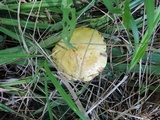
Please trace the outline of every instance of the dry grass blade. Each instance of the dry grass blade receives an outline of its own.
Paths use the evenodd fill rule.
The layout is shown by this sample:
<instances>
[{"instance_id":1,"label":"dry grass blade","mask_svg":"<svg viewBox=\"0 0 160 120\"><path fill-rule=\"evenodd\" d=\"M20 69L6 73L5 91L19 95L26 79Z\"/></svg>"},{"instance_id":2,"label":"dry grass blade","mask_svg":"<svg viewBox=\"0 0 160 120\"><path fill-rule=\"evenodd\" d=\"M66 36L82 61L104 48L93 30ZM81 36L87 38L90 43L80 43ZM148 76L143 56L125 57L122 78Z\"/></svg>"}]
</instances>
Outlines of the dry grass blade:
<instances>
[{"instance_id":1,"label":"dry grass blade","mask_svg":"<svg viewBox=\"0 0 160 120\"><path fill-rule=\"evenodd\" d=\"M115 86L110 92L105 95L101 95L103 96L100 98L104 98L100 100L94 104L92 106L87 112L87 114L91 113L94 109L106 99L108 98L106 97L108 97L117 89L119 89L117 88L127 80L128 76L124 76L124 78L116 85Z\"/></svg>"}]
</instances>

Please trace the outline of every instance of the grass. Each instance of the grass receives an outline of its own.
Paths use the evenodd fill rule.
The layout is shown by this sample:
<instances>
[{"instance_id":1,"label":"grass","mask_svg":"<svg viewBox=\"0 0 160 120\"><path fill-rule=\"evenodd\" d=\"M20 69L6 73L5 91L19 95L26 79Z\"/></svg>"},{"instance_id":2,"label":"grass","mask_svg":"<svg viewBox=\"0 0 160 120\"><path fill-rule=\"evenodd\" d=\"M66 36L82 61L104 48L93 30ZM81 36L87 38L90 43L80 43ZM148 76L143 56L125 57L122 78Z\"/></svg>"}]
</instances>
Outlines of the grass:
<instances>
[{"instance_id":1,"label":"grass","mask_svg":"<svg viewBox=\"0 0 160 120\"><path fill-rule=\"evenodd\" d=\"M58 0L42 1L38 0L34 2L18 3L17 0L9 0L11 1L0 0L0 7L0 88L0 119L23 119L32 120L36 119L49 120L59 119L64 120L78 119L87 120L89 119L104 120L142 119L157 119L160 115L160 83L160 74L159 70L160 62L159 39L159 28L160 12L159 1L137 0L132 1L128 0L123 0L119 1L113 0L90 0L86 1ZM69 41L75 28L83 26L88 27L98 30L105 39L107 48L108 59L108 63L105 69L100 75L90 82L72 81L67 81L64 77L60 75L51 57L52 53L52 49L59 40L63 39L69 48L74 48ZM67 31L71 31L69 35Z\"/></svg>"}]
</instances>

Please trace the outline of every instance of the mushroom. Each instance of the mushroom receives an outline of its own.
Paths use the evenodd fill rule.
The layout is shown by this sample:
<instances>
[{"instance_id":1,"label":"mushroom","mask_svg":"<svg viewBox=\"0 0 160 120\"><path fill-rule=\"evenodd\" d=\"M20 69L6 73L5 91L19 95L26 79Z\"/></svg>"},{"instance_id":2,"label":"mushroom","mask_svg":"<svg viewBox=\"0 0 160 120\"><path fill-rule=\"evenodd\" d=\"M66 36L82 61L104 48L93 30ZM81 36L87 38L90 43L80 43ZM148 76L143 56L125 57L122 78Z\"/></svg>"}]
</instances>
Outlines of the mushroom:
<instances>
[{"instance_id":1,"label":"mushroom","mask_svg":"<svg viewBox=\"0 0 160 120\"><path fill-rule=\"evenodd\" d=\"M56 65L58 70L60 70L61 74L69 80L73 80L88 81L92 80L95 77L104 69L107 63L106 44L104 41L104 39L100 33L97 30L83 27L79 28L76 28L71 38L70 43L77 49L71 49L66 46L63 40L59 41L55 46L52 51L53 55L52 56L54 61Z\"/></svg>"}]
</instances>

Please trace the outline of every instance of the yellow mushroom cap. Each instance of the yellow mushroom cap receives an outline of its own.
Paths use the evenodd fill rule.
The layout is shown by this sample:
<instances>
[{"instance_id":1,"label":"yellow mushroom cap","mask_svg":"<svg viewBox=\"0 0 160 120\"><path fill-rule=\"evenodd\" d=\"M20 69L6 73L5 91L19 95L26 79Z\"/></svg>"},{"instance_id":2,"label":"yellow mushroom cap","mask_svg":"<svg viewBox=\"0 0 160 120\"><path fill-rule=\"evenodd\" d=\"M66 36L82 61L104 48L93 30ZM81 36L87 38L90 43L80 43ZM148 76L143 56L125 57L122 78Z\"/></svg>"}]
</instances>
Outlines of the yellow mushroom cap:
<instances>
[{"instance_id":1,"label":"yellow mushroom cap","mask_svg":"<svg viewBox=\"0 0 160 120\"><path fill-rule=\"evenodd\" d=\"M104 41L104 39L100 33L96 30L88 28L80 27L82 28L76 28L71 38L70 43L77 49L69 49L62 40L58 42L52 51L53 53L52 57L57 67L61 72L68 80L72 80L89 81L91 80L99 74L105 67L107 63L106 44Z\"/></svg>"}]
</instances>

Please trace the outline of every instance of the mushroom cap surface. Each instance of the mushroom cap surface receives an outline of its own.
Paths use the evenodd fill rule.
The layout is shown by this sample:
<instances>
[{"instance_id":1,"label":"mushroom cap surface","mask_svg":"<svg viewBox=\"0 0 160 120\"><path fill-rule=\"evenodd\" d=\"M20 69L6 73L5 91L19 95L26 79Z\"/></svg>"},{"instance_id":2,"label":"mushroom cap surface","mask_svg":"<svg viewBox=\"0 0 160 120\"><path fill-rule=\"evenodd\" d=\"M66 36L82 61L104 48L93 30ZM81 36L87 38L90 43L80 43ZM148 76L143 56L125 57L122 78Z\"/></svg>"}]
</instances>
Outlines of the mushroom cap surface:
<instances>
[{"instance_id":1,"label":"mushroom cap surface","mask_svg":"<svg viewBox=\"0 0 160 120\"><path fill-rule=\"evenodd\" d=\"M97 30L88 28L80 27L82 28L76 28L71 38L70 43L77 49L71 49L67 47L63 41L64 40L59 41L55 46L52 51L53 55L52 56L55 63L57 67L60 71L64 77L65 77L69 80L73 80L88 81L92 80L95 77L104 69L107 63L106 44L104 41L104 39L100 33Z\"/></svg>"}]
</instances>

